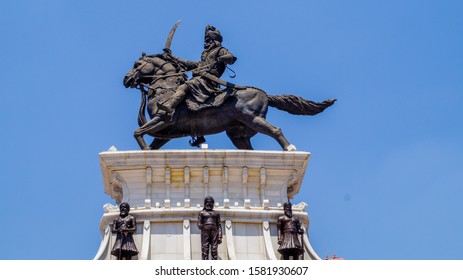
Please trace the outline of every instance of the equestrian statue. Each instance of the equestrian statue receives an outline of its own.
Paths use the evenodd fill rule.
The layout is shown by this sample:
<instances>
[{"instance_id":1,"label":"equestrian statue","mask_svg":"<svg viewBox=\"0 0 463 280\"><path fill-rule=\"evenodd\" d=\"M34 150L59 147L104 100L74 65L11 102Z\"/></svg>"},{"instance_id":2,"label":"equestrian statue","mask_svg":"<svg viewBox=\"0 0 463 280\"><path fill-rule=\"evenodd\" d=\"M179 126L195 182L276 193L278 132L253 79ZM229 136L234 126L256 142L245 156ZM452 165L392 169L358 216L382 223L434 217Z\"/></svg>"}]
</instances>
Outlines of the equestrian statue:
<instances>
[{"instance_id":1,"label":"equestrian statue","mask_svg":"<svg viewBox=\"0 0 463 280\"><path fill-rule=\"evenodd\" d=\"M219 30L209 25L205 28L204 49L199 62L185 60L172 55L170 48L173 36L180 21L178 21L171 30L164 48L164 52L160 54L150 55L143 54L135 63L132 69L125 75L123 83L126 88L138 88L141 92L141 102L138 118L139 128L134 132L134 136L142 150L155 150L160 148L171 139L188 136L192 137L191 146L198 146L205 141L204 135L216 134L225 131L236 148L253 150L250 139L259 132L274 138L284 151L293 151L297 149L284 136L281 129L270 124L265 118L269 106L297 115L315 115L321 112L334 103L337 99L331 99L320 102L310 101L294 95L270 95L258 88L247 86L239 86L225 81L220 78L229 64L233 64L236 60L235 56L221 45L223 38ZM155 138L149 146L143 137L146 133ZM187 72L192 72L192 78L188 80ZM149 113L150 120L146 119L145 110Z\"/></svg>"}]
</instances>

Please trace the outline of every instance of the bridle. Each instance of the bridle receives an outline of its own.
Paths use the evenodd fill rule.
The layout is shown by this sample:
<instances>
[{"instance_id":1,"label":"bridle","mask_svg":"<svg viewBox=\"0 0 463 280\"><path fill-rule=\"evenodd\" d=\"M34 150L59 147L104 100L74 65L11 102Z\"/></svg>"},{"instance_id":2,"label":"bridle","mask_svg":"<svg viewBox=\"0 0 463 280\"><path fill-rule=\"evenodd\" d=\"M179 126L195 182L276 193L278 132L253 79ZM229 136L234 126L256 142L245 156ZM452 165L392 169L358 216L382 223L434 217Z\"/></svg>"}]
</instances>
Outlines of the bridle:
<instances>
[{"instance_id":1,"label":"bridle","mask_svg":"<svg viewBox=\"0 0 463 280\"><path fill-rule=\"evenodd\" d=\"M162 67L167 64L173 62L163 59L164 63L158 67L153 75L147 75L143 78L151 78L153 79L149 84L139 83L138 78L134 78L134 82L137 86L135 87L143 91L145 87L152 90L151 85L157 81L161 79L178 76L182 76L189 72L201 70L206 69L218 62L207 64L208 65L203 65L194 69L185 71L186 70L182 70L174 73L162 75L155 74L160 70L162 70ZM150 58L144 56L141 58L142 62L134 71L133 77L137 77L143 68L148 64L155 66L153 62ZM233 76L229 75L233 79L236 75L234 71L230 69L233 73ZM228 66L227 67L229 70Z\"/></svg>"}]
</instances>

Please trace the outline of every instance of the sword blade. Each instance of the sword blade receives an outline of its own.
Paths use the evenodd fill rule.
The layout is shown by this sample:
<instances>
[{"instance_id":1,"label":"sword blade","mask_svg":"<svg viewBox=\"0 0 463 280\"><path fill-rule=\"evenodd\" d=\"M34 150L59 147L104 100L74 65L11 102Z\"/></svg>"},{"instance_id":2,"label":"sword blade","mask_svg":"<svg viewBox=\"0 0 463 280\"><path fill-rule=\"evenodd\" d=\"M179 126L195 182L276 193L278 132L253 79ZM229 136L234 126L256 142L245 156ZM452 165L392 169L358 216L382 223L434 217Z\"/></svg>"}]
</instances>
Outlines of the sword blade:
<instances>
[{"instance_id":1,"label":"sword blade","mask_svg":"<svg viewBox=\"0 0 463 280\"><path fill-rule=\"evenodd\" d=\"M170 32L166 41L166 43L164 49L170 49L173 37L178 26L182 20L182 18L175 23Z\"/></svg>"}]
</instances>

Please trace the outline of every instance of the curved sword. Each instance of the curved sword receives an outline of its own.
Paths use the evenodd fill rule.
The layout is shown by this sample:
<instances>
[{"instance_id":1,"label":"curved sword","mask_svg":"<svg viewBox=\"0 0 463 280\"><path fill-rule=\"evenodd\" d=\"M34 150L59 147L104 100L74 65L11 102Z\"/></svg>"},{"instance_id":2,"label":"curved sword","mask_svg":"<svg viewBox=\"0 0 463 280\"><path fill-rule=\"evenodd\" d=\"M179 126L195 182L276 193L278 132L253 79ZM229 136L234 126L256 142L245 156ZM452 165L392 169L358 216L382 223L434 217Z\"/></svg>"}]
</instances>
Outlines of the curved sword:
<instances>
[{"instance_id":1,"label":"curved sword","mask_svg":"<svg viewBox=\"0 0 463 280\"><path fill-rule=\"evenodd\" d=\"M177 21L172 28L169 34L164 48L164 52L170 52L170 49L173 37L178 26L182 20L183 19L181 19Z\"/></svg>"}]
</instances>

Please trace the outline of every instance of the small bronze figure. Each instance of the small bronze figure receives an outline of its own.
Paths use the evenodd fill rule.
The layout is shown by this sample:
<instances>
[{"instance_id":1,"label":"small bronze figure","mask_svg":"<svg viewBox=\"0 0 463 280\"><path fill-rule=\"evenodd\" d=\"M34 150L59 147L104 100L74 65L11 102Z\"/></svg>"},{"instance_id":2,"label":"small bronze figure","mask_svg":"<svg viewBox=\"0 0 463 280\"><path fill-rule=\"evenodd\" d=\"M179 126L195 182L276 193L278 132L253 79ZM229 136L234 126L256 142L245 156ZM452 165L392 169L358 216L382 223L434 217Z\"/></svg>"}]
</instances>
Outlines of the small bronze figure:
<instances>
[{"instance_id":1,"label":"small bronze figure","mask_svg":"<svg viewBox=\"0 0 463 280\"><path fill-rule=\"evenodd\" d=\"M284 260L289 260L289 256L293 256L293 260L298 260L299 256L304 253L304 251L298 236L304 234L304 230L301 226L299 219L292 216L292 208L291 203L287 202L288 203L284 203L284 211L285 215L279 217L277 222L278 236L278 242L279 246L278 251L282 255Z\"/></svg>"},{"instance_id":2,"label":"small bronze figure","mask_svg":"<svg viewBox=\"0 0 463 280\"><path fill-rule=\"evenodd\" d=\"M136 229L136 220L134 216L129 215L130 207L128 203L124 202L119 205L120 212L120 216L113 222L112 231L113 233L117 233L117 237L112 250L111 254L117 257L118 260L126 259L127 260L131 260L131 258L139 253L137 249L133 238L133 234Z\"/></svg>"},{"instance_id":3,"label":"small bronze figure","mask_svg":"<svg viewBox=\"0 0 463 280\"><path fill-rule=\"evenodd\" d=\"M204 207L202 211L200 211L198 218L198 226L201 231L201 238L202 260L209 260L209 247L212 260L218 260L218 245L222 243L222 230L221 226L220 215L217 211L213 210L214 204L214 200L211 196L207 196L204 201Z\"/></svg>"}]
</instances>

